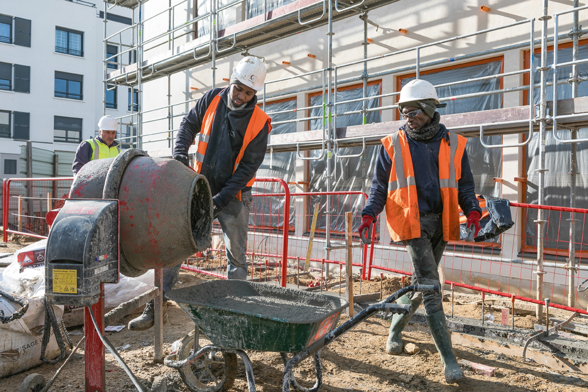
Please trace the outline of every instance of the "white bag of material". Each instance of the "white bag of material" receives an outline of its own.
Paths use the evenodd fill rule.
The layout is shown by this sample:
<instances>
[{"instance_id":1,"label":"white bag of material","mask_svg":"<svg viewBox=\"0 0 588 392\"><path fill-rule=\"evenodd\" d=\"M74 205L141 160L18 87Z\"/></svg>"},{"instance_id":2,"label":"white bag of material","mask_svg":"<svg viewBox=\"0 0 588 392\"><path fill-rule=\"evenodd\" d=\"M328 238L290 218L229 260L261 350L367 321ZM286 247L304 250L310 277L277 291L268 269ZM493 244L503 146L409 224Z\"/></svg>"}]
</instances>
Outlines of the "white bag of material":
<instances>
[{"instance_id":1,"label":"white bag of material","mask_svg":"<svg viewBox=\"0 0 588 392\"><path fill-rule=\"evenodd\" d=\"M30 298L28 310L23 317L5 324L0 323L0 378L9 376L27 370L42 363L40 359L45 313L44 298L36 299ZM5 317L9 316L20 309L20 305L15 303L0 295L0 308L4 313ZM60 353L55 337L52 332L50 340L45 352L45 357L49 359L55 359ZM52 306L58 323L62 321L63 306Z\"/></svg>"},{"instance_id":2,"label":"white bag of material","mask_svg":"<svg viewBox=\"0 0 588 392\"><path fill-rule=\"evenodd\" d=\"M113 308L142 294L153 288L154 278L154 270L149 270L148 272L138 277L129 277L119 274L119 283L115 284L104 284L105 308Z\"/></svg>"}]
</instances>

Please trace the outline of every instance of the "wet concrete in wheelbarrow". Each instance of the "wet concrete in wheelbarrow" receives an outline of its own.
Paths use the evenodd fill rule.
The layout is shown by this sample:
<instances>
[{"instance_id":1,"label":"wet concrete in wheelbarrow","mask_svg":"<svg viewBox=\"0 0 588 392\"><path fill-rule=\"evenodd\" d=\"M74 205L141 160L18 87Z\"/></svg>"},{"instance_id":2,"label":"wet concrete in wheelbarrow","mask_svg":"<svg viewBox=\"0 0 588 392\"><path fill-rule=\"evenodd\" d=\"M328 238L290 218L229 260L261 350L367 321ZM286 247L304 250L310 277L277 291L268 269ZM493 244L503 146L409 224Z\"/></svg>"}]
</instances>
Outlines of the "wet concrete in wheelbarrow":
<instances>
[{"instance_id":1,"label":"wet concrete in wheelbarrow","mask_svg":"<svg viewBox=\"0 0 588 392\"><path fill-rule=\"evenodd\" d=\"M430 336L421 332L407 332L403 334L406 342L414 343L421 349L417 355L390 356L384 351L390 321L371 318L343 336L322 350L324 385L321 391L330 392L357 391L418 391L422 392L495 391L502 392L551 391L573 392L586 391L588 387L588 375L572 372L554 371L536 363L524 363L520 358L464 346L454 346L457 357L497 368L496 377L487 377L466 371L468 380L460 385L449 385L445 383L440 359ZM157 376L164 375L168 378L169 391L189 391L182 382L177 371L152 362L153 348L153 330L132 332L125 329L119 333L107 333L108 337L116 347L131 345L120 354L138 377L148 384ZM280 392L283 366L279 353L257 352L248 351L248 356L252 359L257 387L260 392ZM180 308L173 303L168 307L169 321L164 327L164 353L169 354L173 343L193 330L193 324ZM84 391L84 351L80 350L66 368L51 390ZM111 355L107 354L106 386L108 391L135 391L134 387L122 369ZM47 380L61 366L62 362L55 365L43 365L24 373L0 380L0 392L15 392L28 373L41 373ZM293 371L299 381L308 387L314 382L314 370L312 362L306 360ZM239 362L239 375L231 391L247 391L243 366ZM191 285L202 281L193 274L181 271L179 287ZM81 338L82 329L71 330L74 344ZM122 325L136 317L137 313L116 324Z\"/></svg>"}]
</instances>

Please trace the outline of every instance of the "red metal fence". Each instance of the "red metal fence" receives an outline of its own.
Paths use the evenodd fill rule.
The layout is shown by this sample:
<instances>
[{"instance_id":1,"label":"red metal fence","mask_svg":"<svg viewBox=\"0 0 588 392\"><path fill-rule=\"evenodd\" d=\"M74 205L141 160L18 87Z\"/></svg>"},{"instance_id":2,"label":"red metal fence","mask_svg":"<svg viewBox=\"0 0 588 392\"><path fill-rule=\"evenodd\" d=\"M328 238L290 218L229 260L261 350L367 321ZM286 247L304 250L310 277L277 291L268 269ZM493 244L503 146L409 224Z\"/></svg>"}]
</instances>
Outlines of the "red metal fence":
<instances>
[{"instance_id":1,"label":"red metal fence","mask_svg":"<svg viewBox=\"0 0 588 392\"><path fill-rule=\"evenodd\" d=\"M45 221L45 216L50 209L58 208L63 204L62 200L68 196L73 178L12 178L3 180L2 221L3 229L3 241L7 242L9 233L17 234L39 238L47 238L49 228Z\"/></svg>"},{"instance_id":2,"label":"red metal fence","mask_svg":"<svg viewBox=\"0 0 588 392\"><path fill-rule=\"evenodd\" d=\"M588 279L588 266L584 265L588 252L586 221L588 210L559 207L511 203L515 227L501 235L498 241L472 244L463 242L449 243L443 258L446 283L465 288L534 303L543 303L543 298L550 298L553 307L587 314L588 292L580 292L580 285ZM251 264L251 279L285 285L288 278L288 268L296 270L303 267L309 243L309 234L315 202L321 206L310 261L318 263L327 277L326 268L334 272L341 269L345 262L343 219L345 212L352 210L355 249L362 249L355 256L353 265L363 269L362 277L370 279L373 269L412 276L412 263L402 244L384 244L385 233L380 236L378 225L374 225L372 237L375 241L369 249L360 245L356 232L367 197L363 192L315 192L291 193L288 185L280 178L257 179L254 190L249 225L248 257ZM44 217L48 210L56 208L68 194L73 178L29 178L23 179L5 179L3 183L3 208L4 242L10 233L42 238L47 237L48 229ZM182 268L224 279L226 273L225 250L217 247L217 242L214 247L186 261ZM536 252L537 235L534 221L539 209L544 210L546 226L543 275L542 298L537 298L538 286ZM569 268L567 261L570 243L576 248L576 268ZM569 240L569 220L572 212L576 223L576 238ZM331 229L328 257L326 235L327 219ZM329 212L325 209L327 196L331 198ZM221 235L220 227L215 222L214 233ZM568 306L569 297L576 300L574 306Z\"/></svg>"}]
</instances>

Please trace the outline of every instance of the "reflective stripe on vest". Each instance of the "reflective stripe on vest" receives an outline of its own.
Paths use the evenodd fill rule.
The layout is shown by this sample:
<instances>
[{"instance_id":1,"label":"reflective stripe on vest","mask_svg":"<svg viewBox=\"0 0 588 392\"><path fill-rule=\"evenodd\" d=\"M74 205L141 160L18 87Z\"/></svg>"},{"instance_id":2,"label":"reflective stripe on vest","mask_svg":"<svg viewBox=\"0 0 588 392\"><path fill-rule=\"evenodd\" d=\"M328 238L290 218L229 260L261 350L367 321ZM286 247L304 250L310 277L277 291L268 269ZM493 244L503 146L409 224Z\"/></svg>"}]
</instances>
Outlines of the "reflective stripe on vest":
<instances>
[{"instance_id":1,"label":"reflective stripe on vest","mask_svg":"<svg viewBox=\"0 0 588 392\"><path fill-rule=\"evenodd\" d=\"M212 130L212 126L218 105L221 99L220 95L225 91L223 90L213 98L205 113L202 124L201 132L197 136L198 140L197 145L197 151L195 155L195 161L194 170L200 174L201 172ZM271 118L256 105L250 119L243 139L243 143L235 162L233 173L236 171L239 164L243 157L248 144L263 130L267 123L268 129L268 133L271 132ZM255 176L245 185L249 187L253 185L255 181ZM241 201L241 190L237 195L237 199Z\"/></svg>"},{"instance_id":2,"label":"reflective stripe on vest","mask_svg":"<svg viewBox=\"0 0 588 392\"><path fill-rule=\"evenodd\" d=\"M120 145L109 147L105 144L100 142L96 139L90 139L85 141L91 145L93 151L92 160L95 160L115 157L121 152Z\"/></svg>"},{"instance_id":3,"label":"reflective stripe on vest","mask_svg":"<svg viewBox=\"0 0 588 392\"><path fill-rule=\"evenodd\" d=\"M407 138L403 130L382 139L382 143L392 161L392 166L388 186L386 209L387 222L391 237L396 242L420 237L420 219L418 207L418 198L413 165ZM444 237L445 241L454 240L459 240L459 214L457 181L461 178L461 160L465 151L466 139L454 133L449 133L449 144L445 139L441 140L439 151L439 178L443 208L442 220Z\"/></svg>"}]
</instances>

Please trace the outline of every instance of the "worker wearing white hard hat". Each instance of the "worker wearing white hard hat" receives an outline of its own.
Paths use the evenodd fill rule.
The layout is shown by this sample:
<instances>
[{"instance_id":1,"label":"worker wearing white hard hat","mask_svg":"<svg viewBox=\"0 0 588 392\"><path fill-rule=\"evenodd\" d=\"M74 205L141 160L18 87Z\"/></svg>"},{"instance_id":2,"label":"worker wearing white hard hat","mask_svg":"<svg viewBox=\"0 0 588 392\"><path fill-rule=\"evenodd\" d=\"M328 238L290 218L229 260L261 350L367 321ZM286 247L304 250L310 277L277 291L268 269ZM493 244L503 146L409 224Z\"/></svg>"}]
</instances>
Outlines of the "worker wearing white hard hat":
<instances>
[{"instance_id":1,"label":"worker wearing white hard hat","mask_svg":"<svg viewBox=\"0 0 588 392\"><path fill-rule=\"evenodd\" d=\"M98 122L99 134L96 138L92 138L84 141L78 146L72 167L75 176L85 164L92 160L116 157L120 152L120 144L115 140L118 128L118 123L116 119L108 115L104 115Z\"/></svg>"},{"instance_id":2,"label":"worker wearing white hard hat","mask_svg":"<svg viewBox=\"0 0 588 392\"><path fill-rule=\"evenodd\" d=\"M440 286L438 267L448 241L460 240L460 206L467 218L467 227L473 227L476 236L480 228L481 211L474 191L475 185L465 148L468 139L449 131L440 121L440 115L435 109L441 105L434 86L428 81L417 79L409 82L402 88L398 103L401 116L407 121L399 130L382 139L382 145L376 165L368 202L362 213L362 222L359 228L359 233L365 243L373 221L385 208L387 224L392 240L404 244L413 264L414 271L412 284ZM450 384L464 379L464 374L457 362L446 325L441 292L409 293L398 299L398 303L410 305L411 311L405 315L397 314L393 316L386 346L387 353L398 356L403 350L402 331L420 304L424 301L427 322L444 366L445 378Z\"/></svg>"},{"instance_id":3,"label":"worker wearing white hard hat","mask_svg":"<svg viewBox=\"0 0 588 392\"><path fill-rule=\"evenodd\" d=\"M262 60L252 55L241 59L234 68L227 88L219 88L208 91L196 104L184 118L177 134L173 158L189 167L189 156L193 157L193 169L208 179L213 199L214 217L218 219L223 232L227 259L227 278L232 279L246 279L248 272L246 254L250 205L252 201L251 190L257 170L264 160L269 134L272 128L270 117L258 106L256 93L263 89L266 75L266 68ZM143 315L131 321L127 327L131 330L143 330L153 326L153 305L151 301L145 308ZM163 289L164 293L170 290L177 281L180 265L163 270ZM168 314L164 304L164 323Z\"/></svg>"}]
</instances>

